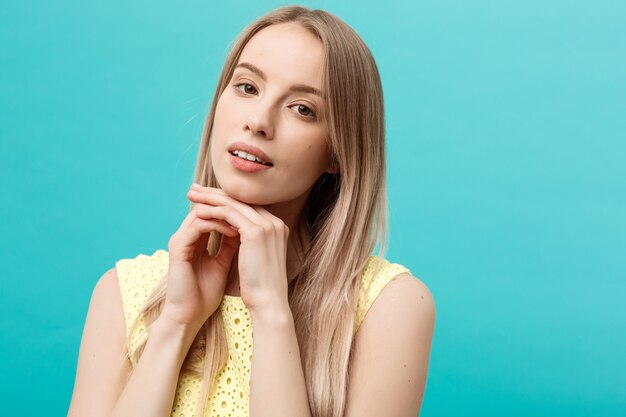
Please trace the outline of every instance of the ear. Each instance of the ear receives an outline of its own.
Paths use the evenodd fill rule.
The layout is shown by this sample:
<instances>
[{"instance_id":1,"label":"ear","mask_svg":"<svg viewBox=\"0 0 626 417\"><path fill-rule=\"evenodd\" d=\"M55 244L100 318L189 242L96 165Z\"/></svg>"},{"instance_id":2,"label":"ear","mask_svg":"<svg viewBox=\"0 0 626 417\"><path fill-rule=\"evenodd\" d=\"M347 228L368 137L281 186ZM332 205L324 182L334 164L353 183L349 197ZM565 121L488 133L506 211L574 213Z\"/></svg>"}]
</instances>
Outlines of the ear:
<instances>
[{"instance_id":1,"label":"ear","mask_svg":"<svg viewBox=\"0 0 626 417\"><path fill-rule=\"evenodd\" d=\"M337 160L333 157L331 157L330 165L326 172L330 174L335 174L339 172L339 166Z\"/></svg>"}]
</instances>

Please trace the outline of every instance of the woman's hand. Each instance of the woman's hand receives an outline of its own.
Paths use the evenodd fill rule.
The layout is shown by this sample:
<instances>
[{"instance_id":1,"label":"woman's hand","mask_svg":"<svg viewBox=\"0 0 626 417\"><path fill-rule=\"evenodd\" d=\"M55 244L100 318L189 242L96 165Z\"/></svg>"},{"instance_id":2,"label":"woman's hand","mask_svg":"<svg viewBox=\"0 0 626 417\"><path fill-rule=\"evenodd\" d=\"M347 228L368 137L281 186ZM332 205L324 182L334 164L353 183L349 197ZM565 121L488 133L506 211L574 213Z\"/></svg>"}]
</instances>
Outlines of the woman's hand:
<instances>
[{"instance_id":1,"label":"woman's hand","mask_svg":"<svg viewBox=\"0 0 626 417\"><path fill-rule=\"evenodd\" d=\"M238 265L240 291L242 300L253 313L266 308L272 309L277 303L281 303L280 307L288 306L288 285L286 260L289 229L280 218L276 217L262 207L249 205L234 199L221 189L209 187L193 186L188 195L191 201L204 208L201 214L207 219L211 219L215 221L223 221L236 228L239 234L240 243L237 261Z\"/></svg>"},{"instance_id":2,"label":"woman's hand","mask_svg":"<svg viewBox=\"0 0 626 417\"><path fill-rule=\"evenodd\" d=\"M233 257L239 245L238 232L223 221L210 215L210 209L202 204L193 206L177 231L172 235L168 243L169 258L167 290L164 307L161 315L180 325L200 327L214 312L219 306L222 300ZM210 257L207 248L209 234L212 230L223 234L220 248L215 257Z\"/></svg>"}]
</instances>

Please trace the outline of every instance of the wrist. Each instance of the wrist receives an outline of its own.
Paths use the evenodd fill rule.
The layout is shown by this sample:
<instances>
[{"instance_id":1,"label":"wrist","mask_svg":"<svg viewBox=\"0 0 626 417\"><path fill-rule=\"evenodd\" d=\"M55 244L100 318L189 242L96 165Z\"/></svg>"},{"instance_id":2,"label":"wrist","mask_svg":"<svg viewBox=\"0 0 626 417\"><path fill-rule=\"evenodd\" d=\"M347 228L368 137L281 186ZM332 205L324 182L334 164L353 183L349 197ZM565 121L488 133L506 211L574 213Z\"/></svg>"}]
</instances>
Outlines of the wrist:
<instances>
[{"instance_id":1,"label":"wrist","mask_svg":"<svg viewBox=\"0 0 626 417\"><path fill-rule=\"evenodd\" d=\"M184 324L176 321L165 315L161 314L149 327L149 332L150 336L161 341L167 341L176 347L186 352L198 333L202 325L198 324Z\"/></svg>"},{"instance_id":2,"label":"wrist","mask_svg":"<svg viewBox=\"0 0 626 417\"><path fill-rule=\"evenodd\" d=\"M290 307L287 302L276 302L274 303L268 303L262 306L250 310L251 318L253 325L270 325L274 327L280 327L288 325L291 322L293 322L293 315Z\"/></svg>"}]
</instances>

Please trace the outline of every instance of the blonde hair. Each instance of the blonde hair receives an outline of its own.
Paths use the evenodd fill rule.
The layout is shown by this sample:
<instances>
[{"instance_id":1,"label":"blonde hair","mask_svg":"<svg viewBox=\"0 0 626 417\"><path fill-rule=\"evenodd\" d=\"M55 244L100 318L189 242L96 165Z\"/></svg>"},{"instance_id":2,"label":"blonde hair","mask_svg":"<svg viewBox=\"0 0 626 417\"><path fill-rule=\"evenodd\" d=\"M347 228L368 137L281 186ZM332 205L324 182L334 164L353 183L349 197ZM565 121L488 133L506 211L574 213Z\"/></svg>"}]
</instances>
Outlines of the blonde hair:
<instances>
[{"instance_id":1,"label":"blonde hair","mask_svg":"<svg viewBox=\"0 0 626 417\"><path fill-rule=\"evenodd\" d=\"M327 120L329 129L328 145L339 172L335 174L323 173L313 186L303 214L311 236L311 244L306 250L299 274L289 285L289 302L293 315L307 387L310 409L314 417L342 417L346 406L350 359L353 355L356 310L361 275L377 244L381 244L377 257L384 257L387 226L387 214L383 91L378 70L371 52L355 31L338 17L321 10L313 10L298 6L288 6L279 8L259 18L242 31L227 56L202 133L194 178L194 182L214 187L218 186L211 164L209 144L217 102L230 80L243 48L254 35L267 26L291 22L300 24L320 40L324 49L322 88L326 93L323 117ZM226 337L221 312L218 308L200 330L187 355L181 370L203 377L203 382L196 415L202 416L213 385L227 358ZM132 325L130 335L142 319L147 327L159 316L164 303L167 279L166 275L160 281ZM210 234L207 249L211 255L217 254L221 237L218 232ZM137 347L128 346L128 358L139 359L146 343L145 339Z\"/></svg>"}]
</instances>

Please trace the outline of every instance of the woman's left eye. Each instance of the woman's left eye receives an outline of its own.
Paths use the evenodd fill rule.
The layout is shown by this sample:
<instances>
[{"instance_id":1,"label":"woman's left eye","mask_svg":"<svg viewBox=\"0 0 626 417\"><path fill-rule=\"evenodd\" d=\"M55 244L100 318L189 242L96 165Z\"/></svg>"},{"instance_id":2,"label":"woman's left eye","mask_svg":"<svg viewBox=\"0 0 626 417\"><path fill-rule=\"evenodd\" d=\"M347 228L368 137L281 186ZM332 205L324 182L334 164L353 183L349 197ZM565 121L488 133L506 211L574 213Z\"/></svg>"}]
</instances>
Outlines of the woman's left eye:
<instances>
[{"instance_id":1,"label":"woman's left eye","mask_svg":"<svg viewBox=\"0 0 626 417\"><path fill-rule=\"evenodd\" d=\"M296 104L289 107L292 107L297 106L298 108L296 111L302 116L308 118L314 119L317 117L316 116L315 112L308 107L304 105L300 104ZM299 110L304 110L304 114Z\"/></svg>"}]
</instances>

